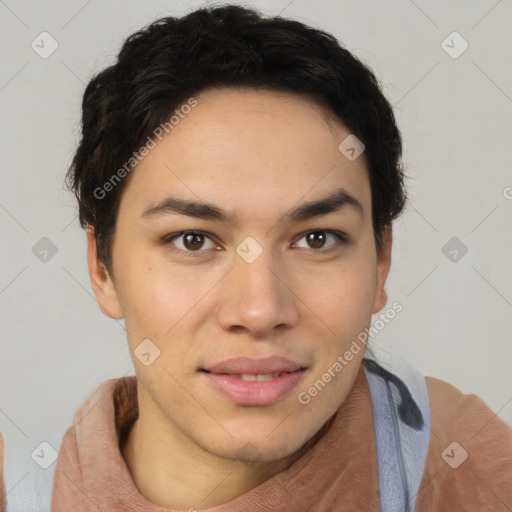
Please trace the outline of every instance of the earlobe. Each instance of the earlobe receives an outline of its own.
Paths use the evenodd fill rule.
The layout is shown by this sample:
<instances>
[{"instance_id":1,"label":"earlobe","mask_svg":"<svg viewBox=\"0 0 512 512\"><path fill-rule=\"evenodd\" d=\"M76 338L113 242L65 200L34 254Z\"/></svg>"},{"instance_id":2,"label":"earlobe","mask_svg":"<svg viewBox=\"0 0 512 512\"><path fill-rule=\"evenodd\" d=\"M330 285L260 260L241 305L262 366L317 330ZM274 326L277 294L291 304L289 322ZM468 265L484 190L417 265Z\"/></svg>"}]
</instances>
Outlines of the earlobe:
<instances>
[{"instance_id":1,"label":"earlobe","mask_svg":"<svg viewBox=\"0 0 512 512\"><path fill-rule=\"evenodd\" d=\"M384 308L387 302L387 294L385 290L385 285L391 263L392 234L392 230L391 226L386 226L383 231L382 236L382 246L377 258L377 285L375 299L372 314L376 314Z\"/></svg>"},{"instance_id":2,"label":"earlobe","mask_svg":"<svg viewBox=\"0 0 512 512\"><path fill-rule=\"evenodd\" d=\"M97 253L96 238L93 227L89 226L86 230L87 242L87 257L90 281L94 293L101 311L107 316L114 319L121 319L123 317L116 289L113 281L108 271L103 263L99 258Z\"/></svg>"}]
</instances>

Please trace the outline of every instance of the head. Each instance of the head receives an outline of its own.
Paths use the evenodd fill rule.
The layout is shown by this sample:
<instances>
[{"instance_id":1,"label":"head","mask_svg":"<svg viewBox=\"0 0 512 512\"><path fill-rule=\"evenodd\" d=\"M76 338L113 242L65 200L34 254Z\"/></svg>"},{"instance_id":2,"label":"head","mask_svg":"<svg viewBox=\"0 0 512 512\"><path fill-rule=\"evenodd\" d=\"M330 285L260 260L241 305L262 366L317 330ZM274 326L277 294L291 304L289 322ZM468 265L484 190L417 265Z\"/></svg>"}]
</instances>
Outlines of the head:
<instances>
[{"instance_id":1,"label":"head","mask_svg":"<svg viewBox=\"0 0 512 512\"><path fill-rule=\"evenodd\" d=\"M81 140L68 173L68 183L78 198L80 223L87 231L89 268L92 286L102 312L115 319L124 318L129 345L139 384L139 411L175 430L188 442L223 458L244 459L250 442L252 459L277 460L295 452L316 434L337 411L350 391L364 354L363 349L306 405L297 398L322 377L386 304L385 284L391 261L391 226L406 202L401 164L401 140L392 111L372 71L326 33L280 17L266 18L247 8L229 6L201 9L181 18L163 18L127 38L114 65L95 75L84 92ZM228 383L229 393L220 374L238 371L224 362L242 356L258 363L272 356L286 359L288 384L253 386L251 396ZM277 366L261 365L255 373L276 373Z\"/></svg>"}]
</instances>

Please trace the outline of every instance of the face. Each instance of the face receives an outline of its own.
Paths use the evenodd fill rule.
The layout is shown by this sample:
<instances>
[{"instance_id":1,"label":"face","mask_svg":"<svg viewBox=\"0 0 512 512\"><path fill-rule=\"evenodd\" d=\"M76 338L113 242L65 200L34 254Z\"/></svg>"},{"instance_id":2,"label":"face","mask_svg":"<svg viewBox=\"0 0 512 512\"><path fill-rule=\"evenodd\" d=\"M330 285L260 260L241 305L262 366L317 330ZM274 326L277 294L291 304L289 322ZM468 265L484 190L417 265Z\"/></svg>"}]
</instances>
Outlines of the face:
<instances>
[{"instance_id":1,"label":"face","mask_svg":"<svg viewBox=\"0 0 512 512\"><path fill-rule=\"evenodd\" d=\"M91 280L102 311L114 318L124 318L132 357L138 379L140 413L186 445L197 447L224 458L243 460L250 446L251 456L261 461L277 460L293 454L329 420L345 400L359 369L365 350L361 350L339 371L332 372L333 366L386 302L384 284L389 267L390 237L386 235L381 255L377 256L372 225L371 194L364 154L351 162L337 147L351 133L316 103L293 94L243 89L208 90L196 96L197 104L144 158L131 173L120 203L112 251L113 280L101 269L96 256L93 233L88 233ZM331 378L312 396L308 391L331 368Z\"/></svg>"}]
</instances>

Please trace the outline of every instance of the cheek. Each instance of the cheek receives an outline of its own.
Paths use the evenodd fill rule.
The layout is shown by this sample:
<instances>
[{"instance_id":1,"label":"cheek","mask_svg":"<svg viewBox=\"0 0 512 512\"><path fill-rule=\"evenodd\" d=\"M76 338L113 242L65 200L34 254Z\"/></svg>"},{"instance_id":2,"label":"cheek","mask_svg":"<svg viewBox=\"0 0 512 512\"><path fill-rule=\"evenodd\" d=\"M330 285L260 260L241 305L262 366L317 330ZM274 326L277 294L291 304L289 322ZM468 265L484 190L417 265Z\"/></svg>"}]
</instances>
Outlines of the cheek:
<instances>
[{"instance_id":1,"label":"cheek","mask_svg":"<svg viewBox=\"0 0 512 512\"><path fill-rule=\"evenodd\" d=\"M148 338L154 341L159 347L163 357L171 341L174 353L186 350L186 346L180 347L180 338L185 346L187 337L183 335L191 321L200 310L201 300L212 286L211 279L206 276L201 278L195 273L154 262L149 263L133 254L130 258L126 258L118 279L122 284L118 294L124 314L129 343L132 350L143 340Z\"/></svg>"},{"instance_id":2,"label":"cheek","mask_svg":"<svg viewBox=\"0 0 512 512\"><path fill-rule=\"evenodd\" d=\"M173 289L155 270L155 266L145 260L142 254L137 249L123 252L123 246L119 240L118 251L119 256L116 261L117 268L115 269L117 294L124 315L127 332L134 344L141 339L155 337L162 328L158 321L170 323L173 319L166 316L167 311L166 304L168 304L168 309L172 310L173 306L172 297Z\"/></svg>"},{"instance_id":3,"label":"cheek","mask_svg":"<svg viewBox=\"0 0 512 512\"><path fill-rule=\"evenodd\" d=\"M175 282L170 282L158 277L156 273L150 271L138 273L137 278L132 278L123 290L123 299L127 312L126 317L127 327L143 336L158 338L170 330L180 317L184 315L184 310L188 301L184 294L178 292L179 284Z\"/></svg>"},{"instance_id":4,"label":"cheek","mask_svg":"<svg viewBox=\"0 0 512 512\"><path fill-rule=\"evenodd\" d=\"M376 290L377 278L375 265L351 264L353 265L340 265L338 269L331 267L327 275L313 277L305 284L304 293L309 289L307 304L313 312L318 312L320 318L325 318L327 324L339 328L343 326L348 327L353 323L358 325L361 321L366 322L371 315Z\"/></svg>"}]
</instances>

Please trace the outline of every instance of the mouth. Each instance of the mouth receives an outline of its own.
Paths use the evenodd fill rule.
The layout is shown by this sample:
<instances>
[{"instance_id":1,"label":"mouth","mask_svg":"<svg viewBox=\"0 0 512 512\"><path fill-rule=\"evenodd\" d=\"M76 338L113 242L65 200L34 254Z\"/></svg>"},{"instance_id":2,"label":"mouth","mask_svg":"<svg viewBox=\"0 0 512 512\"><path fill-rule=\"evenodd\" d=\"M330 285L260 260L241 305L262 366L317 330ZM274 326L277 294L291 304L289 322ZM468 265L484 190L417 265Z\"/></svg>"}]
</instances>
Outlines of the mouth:
<instances>
[{"instance_id":1,"label":"mouth","mask_svg":"<svg viewBox=\"0 0 512 512\"><path fill-rule=\"evenodd\" d=\"M247 382L256 381L266 381L274 379L282 376L292 372L283 372L285 373L263 374L239 374L241 375L233 374L219 374L222 375L227 375L233 378L240 379Z\"/></svg>"},{"instance_id":2,"label":"mouth","mask_svg":"<svg viewBox=\"0 0 512 512\"><path fill-rule=\"evenodd\" d=\"M238 358L231 359L206 368L201 368L199 372L210 386L224 397L239 405L250 406L261 406L273 404L287 395L299 384L307 370L307 367L287 359L279 357L272 357L264 359Z\"/></svg>"}]
</instances>

